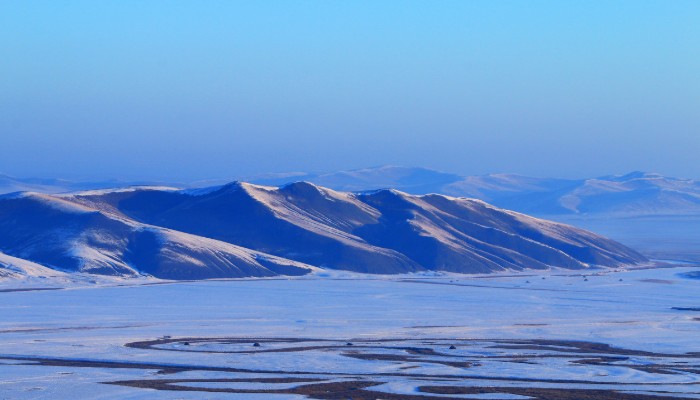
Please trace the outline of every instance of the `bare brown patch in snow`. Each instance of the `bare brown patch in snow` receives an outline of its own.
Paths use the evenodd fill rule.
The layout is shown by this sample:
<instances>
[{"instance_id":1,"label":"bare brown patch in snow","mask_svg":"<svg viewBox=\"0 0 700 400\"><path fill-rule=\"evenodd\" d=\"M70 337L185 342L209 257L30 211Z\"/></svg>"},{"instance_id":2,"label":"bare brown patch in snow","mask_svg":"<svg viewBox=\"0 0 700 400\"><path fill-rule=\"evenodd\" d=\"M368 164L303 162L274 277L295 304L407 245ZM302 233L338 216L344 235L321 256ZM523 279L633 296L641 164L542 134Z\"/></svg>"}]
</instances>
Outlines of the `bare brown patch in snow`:
<instances>
[{"instance_id":1,"label":"bare brown patch in snow","mask_svg":"<svg viewBox=\"0 0 700 400\"><path fill-rule=\"evenodd\" d=\"M658 279L641 279L638 281L643 282L649 283L666 284L674 284L675 282L670 280Z\"/></svg>"}]
</instances>

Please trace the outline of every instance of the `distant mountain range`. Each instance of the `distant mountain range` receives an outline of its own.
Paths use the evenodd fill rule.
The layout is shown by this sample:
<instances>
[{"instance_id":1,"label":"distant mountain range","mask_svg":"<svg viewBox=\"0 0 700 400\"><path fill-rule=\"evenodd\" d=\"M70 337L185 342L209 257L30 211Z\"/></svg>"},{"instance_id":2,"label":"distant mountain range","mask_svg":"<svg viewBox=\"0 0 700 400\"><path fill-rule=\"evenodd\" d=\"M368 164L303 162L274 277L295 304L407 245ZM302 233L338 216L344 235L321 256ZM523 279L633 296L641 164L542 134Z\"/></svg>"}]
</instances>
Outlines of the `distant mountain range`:
<instances>
[{"instance_id":1,"label":"distant mountain range","mask_svg":"<svg viewBox=\"0 0 700 400\"><path fill-rule=\"evenodd\" d=\"M584 214L627 216L654 215L700 215L700 181L667 177L653 173L635 172L624 175L614 175L588 179L536 178L511 174L494 174L475 176L462 176L421 168L386 166L382 167L324 174L287 174L258 176L250 179L254 184L281 185L293 180L304 180L337 190L354 191L387 188L393 188L413 194L439 193L457 197L464 197L480 199L500 207L540 216Z\"/></svg>"},{"instance_id":2,"label":"distant mountain range","mask_svg":"<svg viewBox=\"0 0 700 400\"><path fill-rule=\"evenodd\" d=\"M85 190L102 189L140 185L153 185L153 182L130 182L114 180L98 181L75 181L63 179L47 178L19 178L6 175L0 173L0 194L28 191L40 193L56 193L71 192Z\"/></svg>"},{"instance_id":3,"label":"distant mountain range","mask_svg":"<svg viewBox=\"0 0 700 400\"><path fill-rule=\"evenodd\" d=\"M303 181L274 187L235 182L225 185L196 189L182 189L166 187L141 187L86 191L66 194L14 193L0 196L0 271L5 275L42 274L41 267L60 271L126 276L145 274L167 279L196 279L234 277L257 277L306 274L320 267L370 273L399 273L434 270L467 273L485 273L508 270L560 268L583 269L591 266L618 267L647 262L645 257L621 244L580 229L497 208L482 201L434 194L417 196L391 189L382 189L356 193L337 191ZM408 185L422 186L424 170L408 176L394 178Z\"/></svg>"}]
</instances>

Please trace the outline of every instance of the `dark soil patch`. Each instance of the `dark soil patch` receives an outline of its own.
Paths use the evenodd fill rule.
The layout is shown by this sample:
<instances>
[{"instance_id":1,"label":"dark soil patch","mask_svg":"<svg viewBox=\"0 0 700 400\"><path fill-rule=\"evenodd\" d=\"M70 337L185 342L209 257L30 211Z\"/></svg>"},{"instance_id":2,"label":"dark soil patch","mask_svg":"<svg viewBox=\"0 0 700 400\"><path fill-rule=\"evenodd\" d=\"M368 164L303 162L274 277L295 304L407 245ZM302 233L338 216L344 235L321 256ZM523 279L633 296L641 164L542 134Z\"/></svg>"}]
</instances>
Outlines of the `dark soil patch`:
<instances>
[{"instance_id":1,"label":"dark soil patch","mask_svg":"<svg viewBox=\"0 0 700 400\"><path fill-rule=\"evenodd\" d=\"M658 279L641 279L638 281L643 282L649 283L668 284L674 284L674 282L670 280Z\"/></svg>"},{"instance_id":2,"label":"dark soil patch","mask_svg":"<svg viewBox=\"0 0 700 400\"><path fill-rule=\"evenodd\" d=\"M631 394L613 390L580 389L540 388L489 387L465 387L443 386L425 386L418 388L421 392L433 394L452 395L477 394L487 394L504 393L531 397L540 400L672 400L685 399L683 397L656 395Z\"/></svg>"},{"instance_id":3,"label":"dark soil patch","mask_svg":"<svg viewBox=\"0 0 700 400\"><path fill-rule=\"evenodd\" d=\"M429 359L413 356L407 356L387 354L370 354L360 353L356 354L352 353L343 353L344 356L362 360L381 361L411 362L430 364L436 364L459 368L469 368L473 366L473 363L469 362L451 361Z\"/></svg>"},{"instance_id":4,"label":"dark soil patch","mask_svg":"<svg viewBox=\"0 0 700 400\"><path fill-rule=\"evenodd\" d=\"M371 387L385 383L352 380L343 382L329 382L301 385L295 388L274 390L261 390L226 388L207 388L187 386L187 383L216 382L240 382L240 380L218 379L220 380L140 380L109 382L116 385L161 390L248 394L279 394L302 395L312 399L327 400L432 400L459 399L448 395L481 394L512 394L530 397L541 400L676 400L684 398L656 395L629 394L613 390L527 388L499 387L464 387L442 386L425 386L418 388L424 395L397 394L373 391ZM282 379L275 381L270 380L269 383L290 383L299 382L304 380L286 381ZM429 396L435 394L441 396Z\"/></svg>"},{"instance_id":5,"label":"dark soil patch","mask_svg":"<svg viewBox=\"0 0 700 400\"><path fill-rule=\"evenodd\" d=\"M149 325L122 325L120 326L101 326L103 327L95 326L71 327L45 328L24 328L12 329L0 330L0 334L7 333L31 333L40 332L45 333L49 332L72 331L96 330L107 329L121 329L143 327Z\"/></svg>"},{"instance_id":6,"label":"dark soil patch","mask_svg":"<svg viewBox=\"0 0 700 400\"><path fill-rule=\"evenodd\" d=\"M56 290L61 290L64 288L19 288L15 289L0 289L0 293L19 292L39 291Z\"/></svg>"}]
</instances>

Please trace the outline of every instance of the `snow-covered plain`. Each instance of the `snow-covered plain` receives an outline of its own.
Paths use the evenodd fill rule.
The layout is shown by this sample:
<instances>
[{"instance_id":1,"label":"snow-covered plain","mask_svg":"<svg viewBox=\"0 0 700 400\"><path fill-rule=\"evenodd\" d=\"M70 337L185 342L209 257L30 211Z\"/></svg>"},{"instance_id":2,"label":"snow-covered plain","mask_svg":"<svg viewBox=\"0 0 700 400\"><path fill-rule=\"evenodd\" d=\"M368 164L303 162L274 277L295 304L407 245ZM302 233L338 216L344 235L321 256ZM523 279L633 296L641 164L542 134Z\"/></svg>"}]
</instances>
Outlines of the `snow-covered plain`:
<instances>
[{"instance_id":1,"label":"snow-covered plain","mask_svg":"<svg viewBox=\"0 0 700 400\"><path fill-rule=\"evenodd\" d=\"M617 399L625 393L640 399L643 394L700 398L700 317L700 281L691 277L698 268L686 267L588 273L586 277L566 271L512 276L419 275L371 276L341 272L297 278L184 282L105 280L88 287L76 281L42 286L39 279L0 281L0 399L100 398L259 399L344 398L328 396L356 384L353 398L431 398L528 399L525 388L555 391L559 388L601 390ZM608 344L613 348L594 346L587 342Z\"/></svg>"}]
</instances>

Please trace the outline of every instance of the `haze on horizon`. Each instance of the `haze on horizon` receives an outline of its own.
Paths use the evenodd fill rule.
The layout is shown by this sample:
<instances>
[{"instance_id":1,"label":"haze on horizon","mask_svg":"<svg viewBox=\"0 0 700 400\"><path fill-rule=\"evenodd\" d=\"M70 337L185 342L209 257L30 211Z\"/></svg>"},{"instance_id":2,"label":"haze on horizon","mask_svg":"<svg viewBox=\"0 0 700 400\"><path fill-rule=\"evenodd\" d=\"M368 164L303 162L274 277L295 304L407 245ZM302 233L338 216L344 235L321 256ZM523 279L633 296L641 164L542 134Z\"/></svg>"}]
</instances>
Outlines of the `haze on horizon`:
<instances>
[{"instance_id":1,"label":"haze on horizon","mask_svg":"<svg viewBox=\"0 0 700 400\"><path fill-rule=\"evenodd\" d=\"M642 170L682 177L700 178L700 121L700 1L555 2L461 1L428 2L370 1L339 2L127 1L7 1L0 4L0 172L16 176L64 177L74 179L152 179L178 181L251 175L277 171L332 171L388 164L428 167L466 175L505 172L539 176L586 177Z\"/></svg>"}]
</instances>

